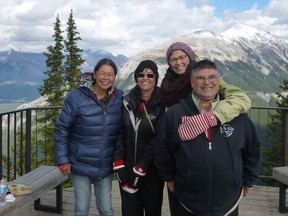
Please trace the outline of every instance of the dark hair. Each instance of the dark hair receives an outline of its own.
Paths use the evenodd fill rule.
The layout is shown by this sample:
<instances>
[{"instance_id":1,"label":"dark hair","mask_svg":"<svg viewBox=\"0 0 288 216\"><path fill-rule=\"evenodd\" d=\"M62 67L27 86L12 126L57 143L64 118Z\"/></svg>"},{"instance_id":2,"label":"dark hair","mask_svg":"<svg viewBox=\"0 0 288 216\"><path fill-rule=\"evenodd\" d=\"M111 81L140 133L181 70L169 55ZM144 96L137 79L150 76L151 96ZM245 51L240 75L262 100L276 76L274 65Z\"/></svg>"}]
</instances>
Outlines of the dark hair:
<instances>
[{"instance_id":1,"label":"dark hair","mask_svg":"<svg viewBox=\"0 0 288 216\"><path fill-rule=\"evenodd\" d=\"M212 68L216 70L217 70L217 68L216 64L212 61L208 59L203 59L205 60L201 60L195 63L192 68L191 73L191 78L197 71L208 68Z\"/></svg>"},{"instance_id":2,"label":"dark hair","mask_svg":"<svg viewBox=\"0 0 288 216\"><path fill-rule=\"evenodd\" d=\"M155 62L151 60L144 60L140 62L136 69L134 73L134 79L136 83L137 81L137 74L141 73L146 68L147 68L151 69L156 77L155 76L156 82L156 86L157 84L159 76L158 69L158 68Z\"/></svg>"},{"instance_id":3,"label":"dark hair","mask_svg":"<svg viewBox=\"0 0 288 216\"><path fill-rule=\"evenodd\" d=\"M95 67L94 68L94 73L96 73L99 69L100 67L104 65L108 65L112 67L114 70L115 75L117 75L117 67L114 62L110 59L106 58L102 58L104 59L99 60Z\"/></svg>"}]
</instances>

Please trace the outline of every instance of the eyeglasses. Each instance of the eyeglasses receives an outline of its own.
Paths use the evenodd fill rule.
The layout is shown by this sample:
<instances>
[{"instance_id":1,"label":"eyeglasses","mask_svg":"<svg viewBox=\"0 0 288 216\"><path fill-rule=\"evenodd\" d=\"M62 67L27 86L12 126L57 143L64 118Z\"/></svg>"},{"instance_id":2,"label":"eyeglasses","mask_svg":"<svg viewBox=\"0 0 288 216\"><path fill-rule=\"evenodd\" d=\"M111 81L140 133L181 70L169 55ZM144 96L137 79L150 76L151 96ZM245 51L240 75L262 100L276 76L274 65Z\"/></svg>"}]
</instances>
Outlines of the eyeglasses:
<instances>
[{"instance_id":1,"label":"eyeglasses","mask_svg":"<svg viewBox=\"0 0 288 216\"><path fill-rule=\"evenodd\" d=\"M139 78L143 78L145 75L149 78L153 78L157 76L154 74L148 74L142 73L138 73L137 76Z\"/></svg>"},{"instance_id":2,"label":"eyeglasses","mask_svg":"<svg viewBox=\"0 0 288 216\"><path fill-rule=\"evenodd\" d=\"M212 75L207 77L200 76L192 77L193 79L200 83L204 83L206 79L210 82L215 82L218 78L220 76L216 75Z\"/></svg>"},{"instance_id":3,"label":"eyeglasses","mask_svg":"<svg viewBox=\"0 0 288 216\"><path fill-rule=\"evenodd\" d=\"M100 71L95 74L100 78L102 78L109 77L107 78L112 78L116 75L113 73L107 73Z\"/></svg>"},{"instance_id":4,"label":"eyeglasses","mask_svg":"<svg viewBox=\"0 0 288 216\"><path fill-rule=\"evenodd\" d=\"M170 58L169 61L171 64L174 63L176 63L179 59L180 61L185 59L187 56L185 53L184 55L182 55L176 58Z\"/></svg>"}]
</instances>

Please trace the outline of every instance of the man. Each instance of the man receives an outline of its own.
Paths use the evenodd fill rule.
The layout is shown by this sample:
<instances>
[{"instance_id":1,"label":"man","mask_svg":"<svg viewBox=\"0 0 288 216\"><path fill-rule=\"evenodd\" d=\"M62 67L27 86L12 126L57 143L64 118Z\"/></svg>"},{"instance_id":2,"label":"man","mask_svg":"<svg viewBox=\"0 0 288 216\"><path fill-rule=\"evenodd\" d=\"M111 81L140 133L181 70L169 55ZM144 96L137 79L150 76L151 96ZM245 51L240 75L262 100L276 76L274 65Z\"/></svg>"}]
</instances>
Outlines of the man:
<instances>
[{"instance_id":1,"label":"man","mask_svg":"<svg viewBox=\"0 0 288 216\"><path fill-rule=\"evenodd\" d=\"M260 163L260 143L253 124L246 114L242 114L225 124L212 127L195 138L193 135L197 129L191 126L196 122L200 125L204 121L216 121L211 113L215 108L221 99L221 95L218 94L220 83L220 78L215 64L209 60L203 60L196 63L191 72L191 84L193 91L189 96L170 108L164 117L158 133L158 141L155 147L155 163L163 180L166 181L169 188L175 195L178 201L176 208L176 215L187 216L208 216L238 215L238 206L242 196L246 196L254 181L257 176Z\"/></svg>"}]
</instances>

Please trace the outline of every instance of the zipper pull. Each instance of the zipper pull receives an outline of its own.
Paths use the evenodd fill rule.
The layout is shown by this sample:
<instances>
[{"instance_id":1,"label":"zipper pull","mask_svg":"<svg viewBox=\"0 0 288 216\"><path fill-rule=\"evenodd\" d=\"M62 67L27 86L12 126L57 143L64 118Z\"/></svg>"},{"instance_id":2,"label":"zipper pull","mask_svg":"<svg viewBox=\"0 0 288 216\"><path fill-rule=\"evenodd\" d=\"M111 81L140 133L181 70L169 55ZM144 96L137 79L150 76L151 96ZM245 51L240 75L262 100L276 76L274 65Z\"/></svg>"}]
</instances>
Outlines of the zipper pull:
<instances>
[{"instance_id":1,"label":"zipper pull","mask_svg":"<svg viewBox=\"0 0 288 216\"><path fill-rule=\"evenodd\" d=\"M210 141L209 144L209 150L212 150L212 145Z\"/></svg>"}]
</instances>

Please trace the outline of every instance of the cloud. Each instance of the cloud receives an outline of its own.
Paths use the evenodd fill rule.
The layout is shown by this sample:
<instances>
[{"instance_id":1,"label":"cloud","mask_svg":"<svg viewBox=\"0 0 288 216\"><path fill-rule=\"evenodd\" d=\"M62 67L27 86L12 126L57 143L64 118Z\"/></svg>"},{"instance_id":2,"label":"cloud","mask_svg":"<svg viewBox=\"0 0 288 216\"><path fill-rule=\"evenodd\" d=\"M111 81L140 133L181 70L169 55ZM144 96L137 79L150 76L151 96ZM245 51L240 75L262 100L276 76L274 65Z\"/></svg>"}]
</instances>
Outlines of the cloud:
<instances>
[{"instance_id":1,"label":"cloud","mask_svg":"<svg viewBox=\"0 0 288 216\"><path fill-rule=\"evenodd\" d=\"M274 22L276 23L274 24L282 24L286 26L287 28L288 21L287 12L288 6L288 2L283 0L271 0L268 5L265 9L264 12L267 16L274 17L278 20Z\"/></svg>"},{"instance_id":2,"label":"cloud","mask_svg":"<svg viewBox=\"0 0 288 216\"><path fill-rule=\"evenodd\" d=\"M192 33L197 30L208 29L216 33L220 33L228 28L235 23L243 23L257 27L280 36L286 37L288 28L286 14L288 10L288 2L285 0L271 0L262 10L258 8L257 4L247 10L237 13L231 10L224 11L224 16L220 17L215 14L217 5L210 5L212 1L202 0L189 1L185 0L148 0L144 1L132 0L99 0L95 1L91 0L59 0L51 2L50 0L13 0L8 2L0 1L0 26L1 30L0 41L0 50L14 47L23 50L41 52L46 51L47 46L53 44L53 40L52 36L54 32L53 27L58 13L64 31L71 8L72 9L77 28L82 40L79 44L80 48L87 49L103 49L111 52L114 54L124 54L129 56L175 37Z\"/></svg>"}]
</instances>

